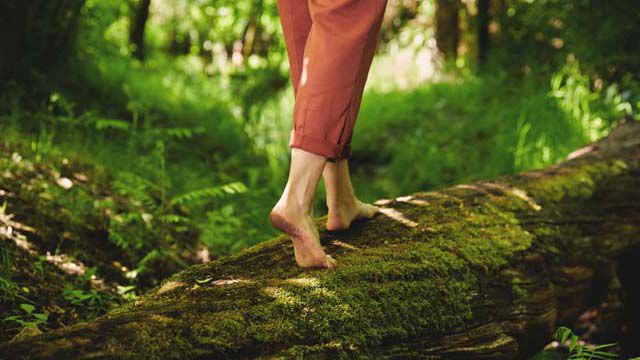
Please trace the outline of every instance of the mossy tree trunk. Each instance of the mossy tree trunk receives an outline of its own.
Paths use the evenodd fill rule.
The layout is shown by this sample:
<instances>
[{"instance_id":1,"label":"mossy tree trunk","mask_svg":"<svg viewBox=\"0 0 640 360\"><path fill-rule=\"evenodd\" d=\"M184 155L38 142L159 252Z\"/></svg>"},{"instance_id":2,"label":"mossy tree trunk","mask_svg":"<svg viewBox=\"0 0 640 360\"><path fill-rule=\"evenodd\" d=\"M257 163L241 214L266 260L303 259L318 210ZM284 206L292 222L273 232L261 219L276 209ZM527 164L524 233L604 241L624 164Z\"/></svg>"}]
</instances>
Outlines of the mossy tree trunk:
<instances>
[{"instance_id":1,"label":"mossy tree trunk","mask_svg":"<svg viewBox=\"0 0 640 360\"><path fill-rule=\"evenodd\" d=\"M230 358L357 355L420 358L523 358L539 350L549 339L555 327L570 320L598 300L598 289L605 289L616 273L617 258L640 246L640 123L629 122L618 127L609 137L574 154L573 159L546 169L379 202L384 213L343 233L322 233L322 243L340 264L334 271L304 270L295 267L290 242L282 236L236 255L193 267L175 275L136 302L117 309L94 322L76 325L2 346L0 353L9 358L104 357L129 358Z\"/></svg>"}]
</instances>

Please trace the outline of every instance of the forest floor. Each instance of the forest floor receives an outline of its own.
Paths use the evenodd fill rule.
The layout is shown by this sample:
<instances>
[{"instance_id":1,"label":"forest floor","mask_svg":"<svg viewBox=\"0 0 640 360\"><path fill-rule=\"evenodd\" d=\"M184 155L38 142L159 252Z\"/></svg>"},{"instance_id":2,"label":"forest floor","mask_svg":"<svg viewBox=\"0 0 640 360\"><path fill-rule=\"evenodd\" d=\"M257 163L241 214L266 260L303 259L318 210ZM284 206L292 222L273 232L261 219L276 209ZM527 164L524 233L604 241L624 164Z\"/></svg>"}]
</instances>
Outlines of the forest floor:
<instances>
[{"instance_id":1,"label":"forest floor","mask_svg":"<svg viewBox=\"0 0 640 360\"><path fill-rule=\"evenodd\" d=\"M92 319L105 313L111 306L133 299L165 277L187 265L198 262L194 249L185 244L174 252L181 257L175 261L150 254L156 254L142 247L120 247L111 239L109 230L116 224L124 223L123 217L136 205L132 200L113 191L110 176L102 168L86 164L74 157L37 155L27 145L3 140L0 144L0 249L0 313L4 314L0 326L0 342L19 336L49 330ZM161 230L149 228L150 236L157 236Z\"/></svg>"}]
</instances>

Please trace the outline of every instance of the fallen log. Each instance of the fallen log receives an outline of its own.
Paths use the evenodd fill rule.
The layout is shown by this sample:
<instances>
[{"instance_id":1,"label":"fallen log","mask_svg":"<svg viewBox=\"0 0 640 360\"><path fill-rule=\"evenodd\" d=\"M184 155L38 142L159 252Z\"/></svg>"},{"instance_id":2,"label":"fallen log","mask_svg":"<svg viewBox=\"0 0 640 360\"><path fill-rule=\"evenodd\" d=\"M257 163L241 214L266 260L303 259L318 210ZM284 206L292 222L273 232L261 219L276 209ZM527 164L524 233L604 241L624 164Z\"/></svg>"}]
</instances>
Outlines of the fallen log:
<instances>
[{"instance_id":1,"label":"fallen log","mask_svg":"<svg viewBox=\"0 0 640 360\"><path fill-rule=\"evenodd\" d=\"M94 322L79 324L0 346L4 358L240 358L364 356L415 358L523 358L541 349L558 325L564 324L598 300L599 290L615 277L618 258L640 245L640 122L625 121L606 138L574 153L568 161L540 170L378 202L384 212L369 222L355 224L349 231L338 233L321 232L323 246L339 261L336 270L301 270L294 265L291 242L282 236L232 256L190 268L171 277L140 299L114 310Z\"/></svg>"}]
</instances>

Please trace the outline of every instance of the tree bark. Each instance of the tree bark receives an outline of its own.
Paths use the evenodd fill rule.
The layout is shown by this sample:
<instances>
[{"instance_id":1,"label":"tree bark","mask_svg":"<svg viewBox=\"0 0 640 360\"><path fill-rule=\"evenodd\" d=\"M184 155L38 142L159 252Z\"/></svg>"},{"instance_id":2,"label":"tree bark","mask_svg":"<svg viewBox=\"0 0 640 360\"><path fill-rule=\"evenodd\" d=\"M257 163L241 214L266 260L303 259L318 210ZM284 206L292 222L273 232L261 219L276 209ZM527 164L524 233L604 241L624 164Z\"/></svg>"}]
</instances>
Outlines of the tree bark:
<instances>
[{"instance_id":1,"label":"tree bark","mask_svg":"<svg viewBox=\"0 0 640 360\"><path fill-rule=\"evenodd\" d=\"M145 56L145 34L146 24L149 16L151 0L141 0L137 6L133 5L133 15L131 20L130 35L130 42L133 47L133 57L143 62Z\"/></svg>"},{"instance_id":2,"label":"tree bark","mask_svg":"<svg viewBox=\"0 0 640 360\"><path fill-rule=\"evenodd\" d=\"M262 28L261 19L263 12L263 0L256 0L252 6L248 21L243 32L242 41L243 46L242 49L244 59L248 59L256 50L256 45L260 40Z\"/></svg>"},{"instance_id":3,"label":"tree bark","mask_svg":"<svg viewBox=\"0 0 640 360\"><path fill-rule=\"evenodd\" d=\"M489 22L490 0L478 0L478 26L477 31L478 41L477 39L478 47L478 60L479 64L483 64L486 61L489 49Z\"/></svg>"},{"instance_id":4,"label":"tree bark","mask_svg":"<svg viewBox=\"0 0 640 360\"><path fill-rule=\"evenodd\" d=\"M573 153L569 161L540 170L377 202L383 213L369 221L357 223L348 231L336 233L321 231L321 242L340 264L336 270L305 270L295 267L290 241L282 236L235 255L191 268L174 275L139 300L116 309L96 321L73 326L0 346L0 357L9 358L205 358L254 358L318 356L362 356L449 359L493 359L526 358L547 343L556 326L564 324L600 299L597 289L605 289L614 276L619 256L637 253L640 239L640 123L628 120L603 140Z\"/></svg>"},{"instance_id":5,"label":"tree bark","mask_svg":"<svg viewBox=\"0 0 640 360\"><path fill-rule=\"evenodd\" d=\"M29 2L19 2L3 1L0 5L0 47L2 51L0 58L0 89L10 80L28 81L35 70L49 73L58 68L69 59L75 38L77 28L85 0L34 0Z\"/></svg>"},{"instance_id":6,"label":"tree bark","mask_svg":"<svg viewBox=\"0 0 640 360\"><path fill-rule=\"evenodd\" d=\"M439 50L443 55L445 59L451 59L455 60L457 57L457 51L459 40L459 20L460 0L436 0L436 10L435 14L436 20L436 44Z\"/></svg>"}]
</instances>

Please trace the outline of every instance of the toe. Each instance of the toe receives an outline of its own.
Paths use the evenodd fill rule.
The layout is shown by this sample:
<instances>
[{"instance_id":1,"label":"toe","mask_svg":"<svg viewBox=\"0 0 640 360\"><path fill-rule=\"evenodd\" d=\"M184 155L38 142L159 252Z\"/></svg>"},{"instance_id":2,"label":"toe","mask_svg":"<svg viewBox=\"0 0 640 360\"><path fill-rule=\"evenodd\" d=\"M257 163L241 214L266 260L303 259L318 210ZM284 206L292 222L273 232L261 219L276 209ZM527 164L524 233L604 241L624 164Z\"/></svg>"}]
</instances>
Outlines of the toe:
<instances>
[{"instance_id":1,"label":"toe","mask_svg":"<svg viewBox=\"0 0 640 360\"><path fill-rule=\"evenodd\" d=\"M362 214L363 214L365 218L371 218L375 216L379 211L380 209L377 207L373 205L365 203L363 203L362 206Z\"/></svg>"},{"instance_id":2,"label":"toe","mask_svg":"<svg viewBox=\"0 0 640 360\"><path fill-rule=\"evenodd\" d=\"M337 267L337 261L329 255L326 255L327 267L328 269L332 269Z\"/></svg>"},{"instance_id":3,"label":"toe","mask_svg":"<svg viewBox=\"0 0 640 360\"><path fill-rule=\"evenodd\" d=\"M380 212L380 208L376 206L372 205L369 204L370 213L370 217L372 217L376 215L376 214Z\"/></svg>"}]
</instances>

